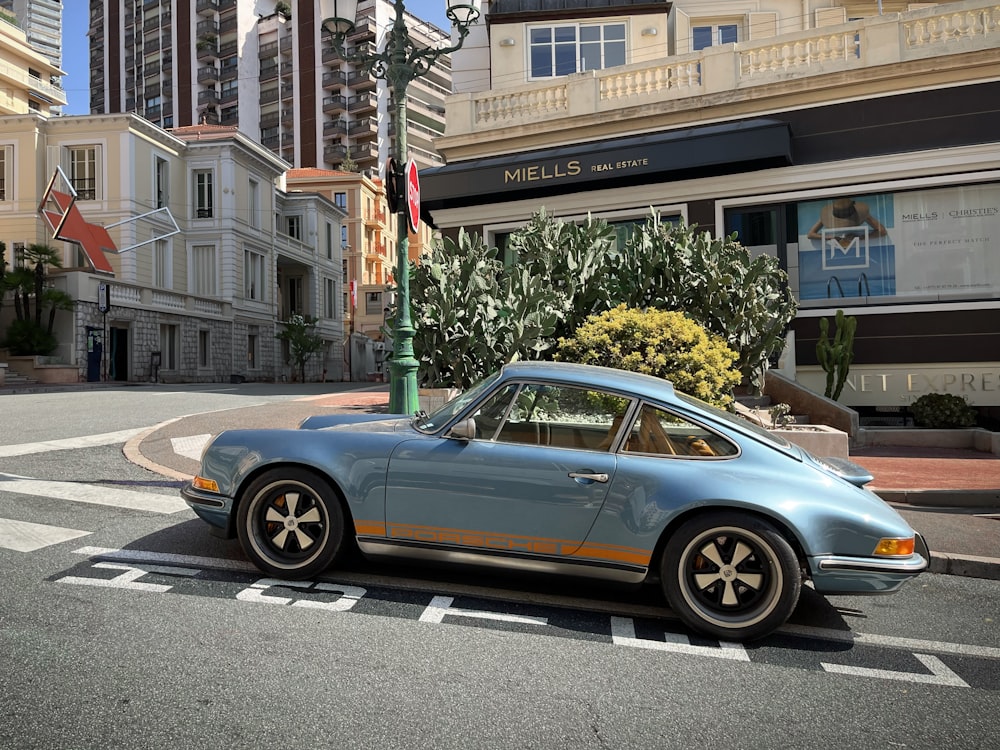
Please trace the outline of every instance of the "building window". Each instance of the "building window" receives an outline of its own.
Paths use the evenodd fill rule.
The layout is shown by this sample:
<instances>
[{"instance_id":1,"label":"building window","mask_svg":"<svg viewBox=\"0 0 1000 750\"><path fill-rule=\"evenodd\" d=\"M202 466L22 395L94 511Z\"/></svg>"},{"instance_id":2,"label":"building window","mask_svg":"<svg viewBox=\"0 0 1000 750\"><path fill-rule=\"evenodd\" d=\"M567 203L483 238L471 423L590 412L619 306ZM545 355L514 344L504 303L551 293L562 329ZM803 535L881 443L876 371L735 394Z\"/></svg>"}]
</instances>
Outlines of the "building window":
<instances>
[{"instance_id":1,"label":"building window","mask_svg":"<svg viewBox=\"0 0 1000 750\"><path fill-rule=\"evenodd\" d=\"M712 46L738 42L738 24L720 24L718 25L692 26L692 49L696 51Z\"/></svg>"},{"instance_id":2,"label":"building window","mask_svg":"<svg viewBox=\"0 0 1000 750\"><path fill-rule=\"evenodd\" d=\"M626 64L625 23L608 24L571 24L556 26L533 27L529 29L530 74L532 79L562 76L588 70L598 70Z\"/></svg>"},{"instance_id":3,"label":"building window","mask_svg":"<svg viewBox=\"0 0 1000 750\"><path fill-rule=\"evenodd\" d=\"M153 267L152 280L153 286L166 289L172 288L172 251L170 243L166 240L158 240L154 243L152 254Z\"/></svg>"},{"instance_id":4,"label":"building window","mask_svg":"<svg viewBox=\"0 0 1000 750\"><path fill-rule=\"evenodd\" d=\"M8 160L7 153L8 147L0 146L0 201L4 201L7 200L7 169L9 158Z\"/></svg>"},{"instance_id":5,"label":"building window","mask_svg":"<svg viewBox=\"0 0 1000 750\"><path fill-rule=\"evenodd\" d=\"M69 178L79 200L97 200L97 148L93 146L68 148L69 164Z\"/></svg>"},{"instance_id":6,"label":"building window","mask_svg":"<svg viewBox=\"0 0 1000 750\"><path fill-rule=\"evenodd\" d=\"M326 254L327 259L333 259L333 226L331 223L327 222L325 226Z\"/></svg>"},{"instance_id":7,"label":"building window","mask_svg":"<svg viewBox=\"0 0 1000 750\"><path fill-rule=\"evenodd\" d=\"M260 208L259 183L256 180L250 179L248 186L248 221L251 227L256 228L260 228L260 220L259 216Z\"/></svg>"},{"instance_id":8,"label":"building window","mask_svg":"<svg viewBox=\"0 0 1000 750\"><path fill-rule=\"evenodd\" d=\"M334 202L336 206L346 211L347 205L347 196L346 192L336 192L334 195Z\"/></svg>"},{"instance_id":9,"label":"building window","mask_svg":"<svg viewBox=\"0 0 1000 750\"><path fill-rule=\"evenodd\" d=\"M369 292L366 296L366 304L365 315L370 316L374 315L377 316L382 315L383 311L382 298L381 292Z\"/></svg>"},{"instance_id":10,"label":"building window","mask_svg":"<svg viewBox=\"0 0 1000 750\"><path fill-rule=\"evenodd\" d=\"M336 283L334 279L324 279L324 317L328 319L336 319Z\"/></svg>"},{"instance_id":11,"label":"building window","mask_svg":"<svg viewBox=\"0 0 1000 750\"><path fill-rule=\"evenodd\" d=\"M160 331L161 370L177 370L177 356L178 326L169 324L160 324Z\"/></svg>"},{"instance_id":12,"label":"building window","mask_svg":"<svg viewBox=\"0 0 1000 750\"><path fill-rule=\"evenodd\" d=\"M154 157L154 204L155 208L165 208L168 204L168 194L169 180L168 161L159 157Z\"/></svg>"},{"instance_id":13,"label":"building window","mask_svg":"<svg viewBox=\"0 0 1000 750\"><path fill-rule=\"evenodd\" d=\"M214 173L210 170L195 170L194 175L195 203L195 216L198 218L212 218L214 215Z\"/></svg>"},{"instance_id":14,"label":"building window","mask_svg":"<svg viewBox=\"0 0 1000 750\"><path fill-rule=\"evenodd\" d=\"M264 289L265 275L265 255L250 250L245 250L245 297L252 300L265 301Z\"/></svg>"},{"instance_id":15,"label":"building window","mask_svg":"<svg viewBox=\"0 0 1000 750\"><path fill-rule=\"evenodd\" d=\"M302 216L287 216L287 232L288 236L297 240L302 240Z\"/></svg>"},{"instance_id":16,"label":"building window","mask_svg":"<svg viewBox=\"0 0 1000 750\"><path fill-rule=\"evenodd\" d=\"M198 367L204 369L211 367L211 342L210 331L202 329L198 333Z\"/></svg>"},{"instance_id":17,"label":"building window","mask_svg":"<svg viewBox=\"0 0 1000 750\"><path fill-rule=\"evenodd\" d=\"M216 248L212 245L200 245L192 247L191 262L191 293L200 296L214 296L218 293L216 281L217 276L216 269Z\"/></svg>"}]
</instances>

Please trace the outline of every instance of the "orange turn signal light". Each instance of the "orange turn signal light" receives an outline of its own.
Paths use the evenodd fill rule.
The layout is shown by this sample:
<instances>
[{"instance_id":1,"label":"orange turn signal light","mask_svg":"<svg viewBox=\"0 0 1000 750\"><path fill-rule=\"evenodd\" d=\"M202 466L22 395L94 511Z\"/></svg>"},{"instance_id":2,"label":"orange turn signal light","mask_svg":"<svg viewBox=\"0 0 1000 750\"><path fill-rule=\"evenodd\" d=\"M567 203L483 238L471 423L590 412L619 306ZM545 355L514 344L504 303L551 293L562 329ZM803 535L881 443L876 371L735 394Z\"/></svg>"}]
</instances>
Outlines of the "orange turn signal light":
<instances>
[{"instance_id":1,"label":"orange turn signal light","mask_svg":"<svg viewBox=\"0 0 1000 750\"><path fill-rule=\"evenodd\" d=\"M220 492L219 491L218 483L214 480L209 479L199 476L195 476L192 482L192 486L196 489L216 493Z\"/></svg>"},{"instance_id":2,"label":"orange turn signal light","mask_svg":"<svg viewBox=\"0 0 1000 750\"><path fill-rule=\"evenodd\" d=\"M903 539L884 538L879 541L874 551L874 556L908 556L913 554L915 547L915 538L911 537Z\"/></svg>"}]
</instances>

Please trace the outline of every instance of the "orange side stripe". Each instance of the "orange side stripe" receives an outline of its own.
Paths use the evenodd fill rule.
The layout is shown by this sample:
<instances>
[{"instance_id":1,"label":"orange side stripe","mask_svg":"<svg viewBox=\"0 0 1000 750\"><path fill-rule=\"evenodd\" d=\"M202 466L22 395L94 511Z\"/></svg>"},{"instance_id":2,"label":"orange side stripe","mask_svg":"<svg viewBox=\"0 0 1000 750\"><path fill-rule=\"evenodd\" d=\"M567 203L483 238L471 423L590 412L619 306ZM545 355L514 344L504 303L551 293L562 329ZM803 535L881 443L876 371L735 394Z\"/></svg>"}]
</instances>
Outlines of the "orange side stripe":
<instances>
[{"instance_id":1,"label":"orange side stripe","mask_svg":"<svg viewBox=\"0 0 1000 750\"><path fill-rule=\"evenodd\" d=\"M543 553L562 554L569 557L605 560L643 566L647 566L651 559L651 551L643 549L618 545L594 543L586 544L581 541L522 535L512 535L423 525L387 524L376 521L355 521L356 535L402 538L424 537L427 541L435 539L462 546L497 548L508 546L512 549L524 548ZM560 553L560 548L571 547L574 552ZM490 540L505 544L489 544Z\"/></svg>"}]
</instances>

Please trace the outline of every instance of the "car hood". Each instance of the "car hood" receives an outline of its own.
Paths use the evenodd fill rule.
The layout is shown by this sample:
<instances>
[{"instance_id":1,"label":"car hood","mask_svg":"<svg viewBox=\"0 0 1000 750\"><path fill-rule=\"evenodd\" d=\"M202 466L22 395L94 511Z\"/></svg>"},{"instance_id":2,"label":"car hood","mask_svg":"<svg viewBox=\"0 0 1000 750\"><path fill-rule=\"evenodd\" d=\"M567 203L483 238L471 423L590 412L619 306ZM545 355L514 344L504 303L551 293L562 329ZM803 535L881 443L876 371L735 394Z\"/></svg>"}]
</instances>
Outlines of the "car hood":
<instances>
[{"instance_id":1,"label":"car hood","mask_svg":"<svg viewBox=\"0 0 1000 750\"><path fill-rule=\"evenodd\" d=\"M411 418L404 415L364 414L329 414L309 417L300 423L299 429L308 429L312 430L327 429L372 432L392 432L406 427L410 424Z\"/></svg>"}]
</instances>

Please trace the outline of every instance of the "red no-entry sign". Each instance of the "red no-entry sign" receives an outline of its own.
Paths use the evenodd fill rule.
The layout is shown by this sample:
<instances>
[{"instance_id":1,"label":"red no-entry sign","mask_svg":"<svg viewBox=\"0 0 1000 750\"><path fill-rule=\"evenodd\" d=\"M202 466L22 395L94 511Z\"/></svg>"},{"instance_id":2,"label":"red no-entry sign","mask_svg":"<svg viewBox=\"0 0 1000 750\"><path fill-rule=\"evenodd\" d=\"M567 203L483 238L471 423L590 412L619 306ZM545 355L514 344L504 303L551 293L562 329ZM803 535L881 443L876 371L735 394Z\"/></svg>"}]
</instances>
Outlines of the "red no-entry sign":
<instances>
[{"instance_id":1,"label":"red no-entry sign","mask_svg":"<svg viewBox=\"0 0 1000 750\"><path fill-rule=\"evenodd\" d=\"M417 166L411 158L407 163L405 173L406 195L407 217L410 230L416 234L419 223L420 213L420 192Z\"/></svg>"}]
</instances>

